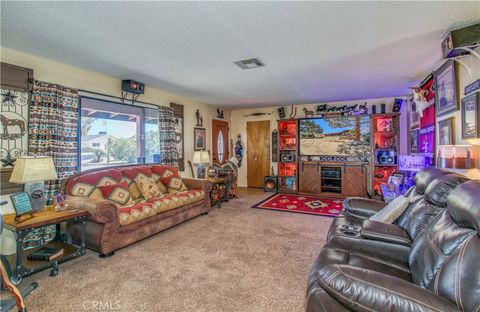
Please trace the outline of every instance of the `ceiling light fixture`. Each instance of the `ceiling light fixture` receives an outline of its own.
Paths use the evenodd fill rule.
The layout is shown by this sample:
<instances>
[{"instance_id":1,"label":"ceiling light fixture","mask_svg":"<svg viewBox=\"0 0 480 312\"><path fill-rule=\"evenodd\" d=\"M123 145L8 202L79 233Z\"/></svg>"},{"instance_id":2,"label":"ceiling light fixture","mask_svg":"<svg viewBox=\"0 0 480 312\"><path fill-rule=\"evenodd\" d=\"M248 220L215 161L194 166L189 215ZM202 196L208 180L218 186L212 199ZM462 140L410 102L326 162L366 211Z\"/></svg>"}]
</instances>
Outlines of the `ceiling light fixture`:
<instances>
[{"instance_id":1,"label":"ceiling light fixture","mask_svg":"<svg viewBox=\"0 0 480 312\"><path fill-rule=\"evenodd\" d=\"M265 66L261 61L256 58L252 58L254 59L250 59L234 62L234 64L235 64L244 70L257 68Z\"/></svg>"}]
</instances>

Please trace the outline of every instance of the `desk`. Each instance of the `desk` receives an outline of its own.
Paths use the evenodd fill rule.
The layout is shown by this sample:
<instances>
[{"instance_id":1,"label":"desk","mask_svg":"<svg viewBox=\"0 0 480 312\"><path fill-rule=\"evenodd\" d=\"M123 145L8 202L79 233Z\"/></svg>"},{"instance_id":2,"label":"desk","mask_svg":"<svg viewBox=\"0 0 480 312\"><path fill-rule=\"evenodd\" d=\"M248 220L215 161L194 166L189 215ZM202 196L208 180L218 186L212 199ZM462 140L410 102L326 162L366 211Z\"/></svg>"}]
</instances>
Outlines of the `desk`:
<instances>
[{"instance_id":1,"label":"desk","mask_svg":"<svg viewBox=\"0 0 480 312\"><path fill-rule=\"evenodd\" d=\"M24 220L20 222L15 221L15 214L9 214L4 216L4 227L9 230L15 233L16 239L16 254L6 256L2 256L2 260L10 267L15 269L11 272L11 277L12 283L19 284L23 276L29 275L44 269L51 267L50 275L54 276L58 274L58 264L77 257L84 255L86 251L85 246L85 229L88 212L84 210L68 210L59 212L53 211L35 212L32 218ZM30 249L24 249L24 240L31 231L49 225L56 225L56 230L54 239L47 244ZM60 256L50 261L38 261L28 260L27 256L31 253L45 246L55 248L63 248L63 254ZM81 242L80 246L72 245L70 236L66 233L61 233L59 225L64 222L74 222L82 225Z\"/></svg>"}]
</instances>

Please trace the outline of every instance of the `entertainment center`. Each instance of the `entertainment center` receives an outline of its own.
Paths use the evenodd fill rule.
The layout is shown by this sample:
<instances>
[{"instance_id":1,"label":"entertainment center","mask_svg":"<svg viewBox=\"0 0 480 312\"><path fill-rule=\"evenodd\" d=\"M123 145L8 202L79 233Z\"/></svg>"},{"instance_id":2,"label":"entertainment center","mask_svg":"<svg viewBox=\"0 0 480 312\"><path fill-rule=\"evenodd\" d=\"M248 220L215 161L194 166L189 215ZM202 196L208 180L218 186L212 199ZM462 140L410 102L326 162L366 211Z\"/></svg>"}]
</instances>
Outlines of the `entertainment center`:
<instances>
[{"instance_id":1,"label":"entertainment center","mask_svg":"<svg viewBox=\"0 0 480 312\"><path fill-rule=\"evenodd\" d=\"M365 114L344 116L336 115L312 118L278 120L278 192L339 197L379 195L380 184L385 183L390 175L397 171L397 161L399 138L399 113L369 115Z\"/></svg>"}]
</instances>

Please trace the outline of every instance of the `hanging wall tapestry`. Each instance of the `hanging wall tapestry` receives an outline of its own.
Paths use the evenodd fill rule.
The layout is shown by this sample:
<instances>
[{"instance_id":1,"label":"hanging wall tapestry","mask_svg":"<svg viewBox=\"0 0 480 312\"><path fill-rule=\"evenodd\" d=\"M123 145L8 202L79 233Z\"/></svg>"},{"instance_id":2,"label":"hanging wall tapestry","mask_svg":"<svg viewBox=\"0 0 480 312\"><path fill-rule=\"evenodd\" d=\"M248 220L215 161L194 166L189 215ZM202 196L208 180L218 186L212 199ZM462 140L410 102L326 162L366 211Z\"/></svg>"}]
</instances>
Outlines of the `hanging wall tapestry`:
<instances>
[{"instance_id":1,"label":"hanging wall tapestry","mask_svg":"<svg viewBox=\"0 0 480 312\"><path fill-rule=\"evenodd\" d=\"M185 158L184 153L184 106L180 104L170 103L170 107L174 109L175 127L175 138L178 155L178 166L180 171L185 171L184 158Z\"/></svg>"},{"instance_id":2,"label":"hanging wall tapestry","mask_svg":"<svg viewBox=\"0 0 480 312\"><path fill-rule=\"evenodd\" d=\"M1 126L0 129L1 147L0 151L1 155L2 167L13 167L14 161L17 157L27 155L28 151L28 133L27 129L28 121L28 113L29 93L25 92L0 89L1 94L0 105L0 122Z\"/></svg>"},{"instance_id":3,"label":"hanging wall tapestry","mask_svg":"<svg viewBox=\"0 0 480 312\"><path fill-rule=\"evenodd\" d=\"M29 124L29 153L35 155L45 155L52 156L59 180L46 183L46 193L50 195L58 193L61 181L71 175L77 172L77 163L78 153L77 149L78 129L78 90L62 86L40 81L34 81L32 97L32 102L30 107Z\"/></svg>"},{"instance_id":4,"label":"hanging wall tapestry","mask_svg":"<svg viewBox=\"0 0 480 312\"><path fill-rule=\"evenodd\" d=\"M160 163L167 165L177 165L178 155L175 130L175 120L174 111L172 108L164 106L158 106L159 125L160 145Z\"/></svg>"}]
</instances>

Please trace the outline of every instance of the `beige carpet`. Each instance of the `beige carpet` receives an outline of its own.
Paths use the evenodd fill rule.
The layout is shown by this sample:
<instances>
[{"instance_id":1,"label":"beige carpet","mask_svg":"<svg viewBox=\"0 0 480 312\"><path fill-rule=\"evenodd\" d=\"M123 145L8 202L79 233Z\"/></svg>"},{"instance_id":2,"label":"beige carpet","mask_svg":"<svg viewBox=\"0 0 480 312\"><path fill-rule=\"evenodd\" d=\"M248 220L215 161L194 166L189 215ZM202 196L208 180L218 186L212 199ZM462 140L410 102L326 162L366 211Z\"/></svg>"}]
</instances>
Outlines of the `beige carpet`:
<instances>
[{"instance_id":1,"label":"beige carpet","mask_svg":"<svg viewBox=\"0 0 480 312\"><path fill-rule=\"evenodd\" d=\"M24 279L21 288L31 281L38 281L40 287L27 298L28 311L230 311L304 311L307 276L314 259L324 243L327 230L332 219L325 217L249 208L254 204L270 195L258 190L241 190L241 199L226 202L221 209L213 208L208 216L201 216L118 251L111 258L99 259L97 253L90 251L83 257L61 264L58 277L49 277L47 270Z\"/></svg>"}]
</instances>

